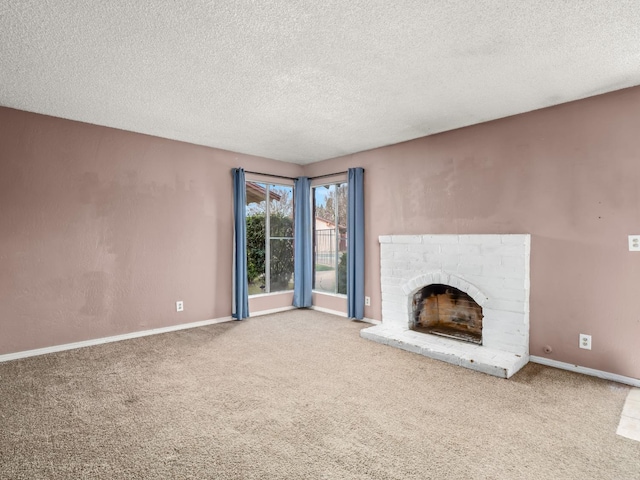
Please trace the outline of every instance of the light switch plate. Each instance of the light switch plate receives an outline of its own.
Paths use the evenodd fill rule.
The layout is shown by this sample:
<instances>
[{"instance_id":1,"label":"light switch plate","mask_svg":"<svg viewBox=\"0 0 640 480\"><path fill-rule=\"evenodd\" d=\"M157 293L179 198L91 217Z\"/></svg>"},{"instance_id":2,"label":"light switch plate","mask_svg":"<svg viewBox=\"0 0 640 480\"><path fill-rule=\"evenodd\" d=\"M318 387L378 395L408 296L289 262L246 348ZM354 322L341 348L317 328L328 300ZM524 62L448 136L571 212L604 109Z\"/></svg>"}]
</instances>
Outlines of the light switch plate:
<instances>
[{"instance_id":1,"label":"light switch plate","mask_svg":"<svg viewBox=\"0 0 640 480\"><path fill-rule=\"evenodd\" d=\"M629 251L640 251L640 235L630 235L628 236L629 244Z\"/></svg>"}]
</instances>

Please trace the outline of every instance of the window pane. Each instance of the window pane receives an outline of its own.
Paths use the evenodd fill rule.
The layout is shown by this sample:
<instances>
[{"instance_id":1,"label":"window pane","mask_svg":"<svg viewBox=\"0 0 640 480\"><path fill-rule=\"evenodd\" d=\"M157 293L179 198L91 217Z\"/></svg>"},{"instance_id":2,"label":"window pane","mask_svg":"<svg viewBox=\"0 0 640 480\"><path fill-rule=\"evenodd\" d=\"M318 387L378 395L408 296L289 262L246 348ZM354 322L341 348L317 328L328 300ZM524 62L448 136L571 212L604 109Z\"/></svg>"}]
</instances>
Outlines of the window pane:
<instances>
[{"instance_id":1,"label":"window pane","mask_svg":"<svg viewBox=\"0 0 640 480\"><path fill-rule=\"evenodd\" d=\"M337 215L338 219L337 225L338 245L338 264L337 285L336 292L342 294L346 294L347 260L347 211L348 207L347 198L347 184L343 183L338 186L336 190Z\"/></svg>"},{"instance_id":2,"label":"window pane","mask_svg":"<svg viewBox=\"0 0 640 480\"><path fill-rule=\"evenodd\" d=\"M316 257L315 266L314 289L330 293L335 293L336 279L336 267L337 269L335 250L335 230L316 230Z\"/></svg>"},{"instance_id":3,"label":"window pane","mask_svg":"<svg viewBox=\"0 0 640 480\"><path fill-rule=\"evenodd\" d=\"M334 210L332 204L335 189L334 185L313 187L314 217L314 274L313 289L330 293L335 293L335 278L337 265L335 255L335 225L333 221L334 215Z\"/></svg>"},{"instance_id":4,"label":"window pane","mask_svg":"<svg viewBox=\"0 0 640 480\"><path fill-rule=\"evenodd\" d=\"M346 191L346 185L341 189L339 185L332 184L324 186L318 186L313 189L314 208L314 247L315 261L314 290L330 293L342 293L341 289L346 292L346 268L340 266L340 250L346 250L346 204L341 206L341 199ZM344 276L343 286L339 285Z\"/></svg>"},{"instance_id":5,"label":"window pane","mask_svg":"<svg viewBox=\"0 0 640 480\"><path fill-rule=\"evenodd\" d=\"M270 242L270 292L274 292L293 289L294 254L293 239L272 239Z\"/></svg>"},{"instance_id":6,"label":"window pane","mask_svg":"<svg viewBox=\"0 0 640 480\"><path fill-rule=\"evenodd\" d=\"M251 182L246 182L246 193L247 215L248 216L266 212L266 191L267 185L263 183Z\"/></svg>"},{"instance_id":7,"label":"window pane","mask_svg":"<svg viewBox=\"0 0 640 480\"><path fill-rule=\"evenodd\" d=\"M270 237L293 237L293 186L271 185L269 190L270 204Z\"/></svg>"},{"instance_id":8,"label":"window pane","mask_svg":"<svg viewBox=\"0 0 640 480\"><path fill-rule=\"evenodd\" d=\"M347 184L345 183L338 186L336 190L336 197L337 207L338 223L340 229L346 232L348 203L347 202Z\"/></svg>"},{"instance_id":9,"label":"window pane","mask_svg":"<svg viewBox=\"0 0 640 480\"><path fill-rule=\"evenodd\" d=\"M265 281L265 256L266 224L265 220L266 208L266 184L251 182L246 182L246 188L247 206L246 210L247 242L247 264L249 288L249 295L264 293L266 288Z\"/></svg>"},{"instance_id":10,"label":"window pane","mask_svg":"<svg viewBox=\"0 0 640 480\"><path fill-rule=\"evenodd\" d=\"M343 252L340 256L337 277L337 284L336 293L347 295L347 253Z\"/></svg>"}]
</instances>

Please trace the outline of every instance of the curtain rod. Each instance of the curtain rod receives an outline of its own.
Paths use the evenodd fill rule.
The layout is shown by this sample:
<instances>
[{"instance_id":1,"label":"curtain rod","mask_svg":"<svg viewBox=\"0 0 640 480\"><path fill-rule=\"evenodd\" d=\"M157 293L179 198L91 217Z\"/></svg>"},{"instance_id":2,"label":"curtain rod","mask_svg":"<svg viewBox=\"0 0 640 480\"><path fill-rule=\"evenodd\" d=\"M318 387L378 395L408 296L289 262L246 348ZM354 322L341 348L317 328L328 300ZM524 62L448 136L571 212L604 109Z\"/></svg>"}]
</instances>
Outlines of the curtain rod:
<instances>
[{"instance_id":1,"label":"curtain rod","mask_svg":"<svg viewBox=\"0 0 640 480\"><path fill-rule=\"evenodd\" d=\"M269 174L260 172L250 171L246 170L245 173L253 174L262 175L269 177L279 178L291 180L295 180L295 178L291 177L273 174ZM342 171L344 172L339 172L310 177L310 180L334 176L349 173L346 171Z\"/></svg>"}]
</instances>

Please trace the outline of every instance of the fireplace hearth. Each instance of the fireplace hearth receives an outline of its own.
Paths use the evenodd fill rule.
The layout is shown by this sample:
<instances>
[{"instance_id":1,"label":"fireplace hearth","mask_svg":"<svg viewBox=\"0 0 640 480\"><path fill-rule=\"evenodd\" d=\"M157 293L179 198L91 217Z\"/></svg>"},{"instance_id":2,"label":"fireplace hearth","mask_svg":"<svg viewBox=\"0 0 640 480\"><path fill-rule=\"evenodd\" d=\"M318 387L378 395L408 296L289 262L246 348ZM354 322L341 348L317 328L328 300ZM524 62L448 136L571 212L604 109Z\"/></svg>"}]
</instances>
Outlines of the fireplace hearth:
<instances>
[{"instance_id":1,"label":"fireplace hearth","mask_svg":"<svg viewBox=\"0 0 640 480\"><path fill-rule=\"evenodd\" d=\"M480 234L476 235L396 235L380 237L382 306L382 324L361 330L362 337L419 354L507 379L525 365L529 357L529 276L530 236L526 234L492 235Z\"/></svg>"}]
</instances>

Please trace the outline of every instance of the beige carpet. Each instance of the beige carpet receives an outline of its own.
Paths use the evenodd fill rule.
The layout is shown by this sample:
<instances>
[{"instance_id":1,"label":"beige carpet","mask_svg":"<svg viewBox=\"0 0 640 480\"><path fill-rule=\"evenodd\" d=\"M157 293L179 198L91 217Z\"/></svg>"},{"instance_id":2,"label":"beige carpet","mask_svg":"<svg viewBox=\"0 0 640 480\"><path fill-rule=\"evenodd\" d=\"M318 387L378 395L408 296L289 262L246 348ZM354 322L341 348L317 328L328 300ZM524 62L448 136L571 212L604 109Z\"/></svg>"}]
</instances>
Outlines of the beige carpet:
<instances>
[{"instance_id":1,"label":"beige carpet","mask_svg":"<svg viewBox=\"0 0 640 480\"><path fill-rule=\"evenodd\" d=\"M628 388L618 384L532 364L506 381L361 339L358 331L367 325L312 311L291 312L59 353L0 364L0 479L247 479L314 478L359 479L640 479L640 443L616 435L616 428Z\"/></svg>"}]
</instances>

